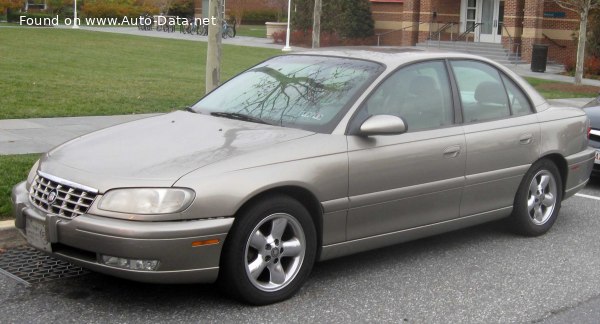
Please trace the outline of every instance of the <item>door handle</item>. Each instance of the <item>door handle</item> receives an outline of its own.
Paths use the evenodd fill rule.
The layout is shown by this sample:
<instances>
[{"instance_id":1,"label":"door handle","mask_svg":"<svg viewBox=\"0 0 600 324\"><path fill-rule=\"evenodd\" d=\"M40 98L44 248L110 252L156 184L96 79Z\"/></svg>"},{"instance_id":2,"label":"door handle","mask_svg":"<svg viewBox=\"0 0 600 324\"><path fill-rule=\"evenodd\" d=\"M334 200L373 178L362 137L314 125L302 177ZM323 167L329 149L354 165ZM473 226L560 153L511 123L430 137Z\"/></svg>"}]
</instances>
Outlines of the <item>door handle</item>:
<instances>
[{"instance_id":1,"label":"door handle","mask_svg":"<svg viewBox=\"0 0 600 324\"><path fill-rule=\"evenodd\" d=\"M461 147L460 145L452 145L454 146L447 147L443 152L444 157L447 158L455 158L460 155Z\"/></svg>"},{"instance_id":2,"label":"door handle","mask_svg":"<svg viewBox=\"0 0 600 324\"><path fill-rule=\"evenodd\" d=\"M533 142L533 135L531 134L524 134L520 136L519 140L520 144L525 145L529 144Z\"/></svg>"}]
</instances>

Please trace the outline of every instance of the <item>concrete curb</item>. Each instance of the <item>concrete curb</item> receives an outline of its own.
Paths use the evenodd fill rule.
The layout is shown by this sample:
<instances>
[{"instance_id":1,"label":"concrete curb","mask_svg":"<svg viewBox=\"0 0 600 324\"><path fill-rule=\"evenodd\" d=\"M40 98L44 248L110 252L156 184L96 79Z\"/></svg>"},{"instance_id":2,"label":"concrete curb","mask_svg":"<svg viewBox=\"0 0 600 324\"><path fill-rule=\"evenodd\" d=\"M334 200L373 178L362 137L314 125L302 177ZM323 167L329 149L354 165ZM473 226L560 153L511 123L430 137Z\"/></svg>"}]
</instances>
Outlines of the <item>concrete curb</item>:
<instances>
[{"instance_id":1,"label":"concrete curb","mask_svg":"<svg viewBox=\"0 0 600 324\"><path fill-rule=\"evenodd\" d=\"M19 233L14 225L14 220L9 220L5 221L0 221L0 254L2 250L12 248L26 244L26 242Z\"/></svg>"}]
</instances>

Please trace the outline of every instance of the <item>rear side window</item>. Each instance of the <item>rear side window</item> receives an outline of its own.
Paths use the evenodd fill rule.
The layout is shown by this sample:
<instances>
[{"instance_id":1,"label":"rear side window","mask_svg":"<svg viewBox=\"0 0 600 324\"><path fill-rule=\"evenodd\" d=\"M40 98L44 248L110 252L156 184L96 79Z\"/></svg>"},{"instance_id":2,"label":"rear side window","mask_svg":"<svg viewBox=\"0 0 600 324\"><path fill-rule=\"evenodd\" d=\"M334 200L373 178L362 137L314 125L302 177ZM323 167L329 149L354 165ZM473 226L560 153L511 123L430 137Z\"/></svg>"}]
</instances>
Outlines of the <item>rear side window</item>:
<instances>
[{"instance_id":1,"label":"rear side window","mask_svg":"<svg viewBox=\"0 0 600 324\"><path fill-rule=\"evenodd\" d=\"M511 116L510 110L509 101L502 81L499 72L494 68L486 64L474 61L450 61L455 76L459 91L463 109L464 122L476 122L502 118Z\"/></svg>"},{"instance_id":2,"label":"rear side window","mask_svg":"<svg viewBox=\"0 0 600 324\"><path fill-rule=\"evenodd\" d=\"M511 109L512 110L512 114L517 116L529 114L532 111L531 106L526 96L518 86L511 80L507 76L502 75L502 79L506 88Z\"/></svg>"}]
</instances>

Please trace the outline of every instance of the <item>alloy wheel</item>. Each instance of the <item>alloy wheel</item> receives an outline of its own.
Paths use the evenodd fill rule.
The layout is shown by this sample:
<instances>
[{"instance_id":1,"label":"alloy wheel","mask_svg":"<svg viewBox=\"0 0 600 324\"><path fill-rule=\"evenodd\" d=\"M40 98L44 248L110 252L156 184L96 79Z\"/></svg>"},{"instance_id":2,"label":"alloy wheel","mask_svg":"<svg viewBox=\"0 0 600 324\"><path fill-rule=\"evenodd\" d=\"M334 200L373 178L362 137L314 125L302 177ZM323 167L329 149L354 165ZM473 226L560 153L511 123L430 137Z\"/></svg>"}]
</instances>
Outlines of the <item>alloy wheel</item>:
<instances>
[{"instance_id":1,"label":"alloy wheel","mask_svg":"<svg viewBox=\"0 0 600 324\"><path fill-rule=\"evenodd\" d=\"M257 288L266 292L271 292L279 290L286 286L296 277L303 263L306 247L305 235L301 225L294 217L285 213L277 213L268 216L256 225L247 241L245 249L245 256L246 274L251 283Z\"/></svg>"},{"instance_id":2,"label":"alloy wheel","mask_svg":"<svg viewBox=\"0 0 600 324\"><path fill-rule=\"evenodd\" d=\"M546 170L540 170L532 179L529 188L529 193L527 201L527 209L532 221L536 225L543 225L550 219L557 203L557 186L553 174Z\"/></svg>"}]
</instances>

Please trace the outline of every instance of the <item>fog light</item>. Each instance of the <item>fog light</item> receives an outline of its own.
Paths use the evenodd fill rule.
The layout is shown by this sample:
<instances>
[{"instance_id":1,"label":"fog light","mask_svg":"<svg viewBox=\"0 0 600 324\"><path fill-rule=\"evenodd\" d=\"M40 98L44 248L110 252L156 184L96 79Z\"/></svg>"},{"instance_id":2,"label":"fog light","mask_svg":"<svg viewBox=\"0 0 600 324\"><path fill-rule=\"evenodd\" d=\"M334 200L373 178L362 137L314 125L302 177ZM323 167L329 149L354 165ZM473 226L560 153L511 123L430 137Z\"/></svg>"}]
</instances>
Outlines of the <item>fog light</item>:
<instances>
[{"instance_id":1,"label":"fog light","mask_svg":"<svg viewBox=\"0 0 600 324\"><path fill-rule=\"evenodd\" d=\"M101 262L106 265L109 266L120 268L133 270L154 271L157 269L159 262L158 260L143 260L122 258L113 256L101 255Z\"/></svg>"}]
</instances>

